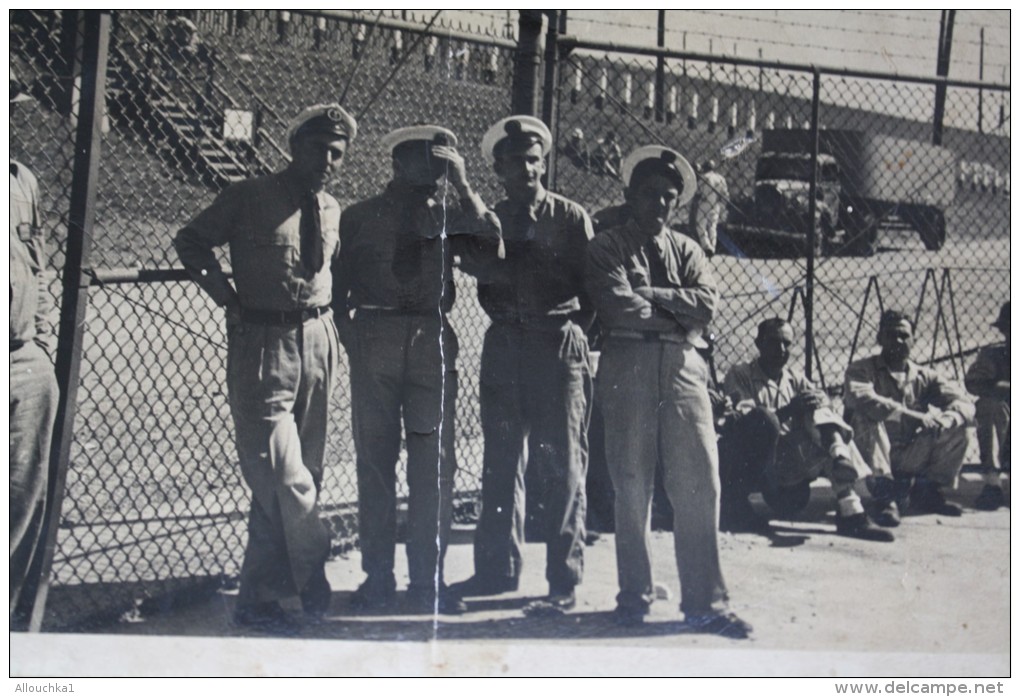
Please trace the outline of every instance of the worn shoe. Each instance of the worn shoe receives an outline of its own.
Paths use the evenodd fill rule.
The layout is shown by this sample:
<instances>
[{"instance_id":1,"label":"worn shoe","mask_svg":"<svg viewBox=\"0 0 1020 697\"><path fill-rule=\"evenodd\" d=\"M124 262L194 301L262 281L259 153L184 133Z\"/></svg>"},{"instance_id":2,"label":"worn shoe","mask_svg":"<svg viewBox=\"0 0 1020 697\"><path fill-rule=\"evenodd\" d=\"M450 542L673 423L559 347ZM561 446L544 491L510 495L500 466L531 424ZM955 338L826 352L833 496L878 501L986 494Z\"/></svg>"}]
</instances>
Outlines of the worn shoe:
<instances>
[{"instance_id":1,"label":"worn shoe","mask_svg":"<svg viewBox=\"0 0 1020 697\"><path fill-rule=\"evenodd\" d=\"M994 511L1001 507L1005 504L1005 499L1004 492L1001 486L985 485L975 501L975 509L986 511Z\"/></svg>"},{"instance_id":2,"label":"worn shoe","mask_svg":"<svg viewBox=\"0 0 1020 697\"><path fill-rule=\"evenodd\" d=\"M464 581L453 584L449 587L448 591L458 597L482 597L499 595L510 592L517 592L519 585L519 579L515 577L490 577L476 574Z\"/></svg>"},{"instance_id":3,"label":"worn shoe","mask_svg":"<svg viewBox=\"0 0 1020 697\"><path fill-rule=\"evenodd\" d=\"M324 569L319 569L312 577L300 595L302 607L305 614L312 617L322 617L329 611L332 595L332 590L326 577Z\"/></svg>"},{"instance_id":4,"label":"worn shoe","mask_svg":"<svg viewBox=\"0 0 1020 697\"><path fill-rule=\"evenodd\" d=\"M868 541L891 542L895 539L892 533L875 525L870 521L865 513L859 513L854 515L837 517L836 530L838 535L846 536Z\"/></svg>"},{"instance_id":5,"label":"worn shoe","mask_svg":"<svg viewBox=\"0 0 1020 697\"><path fill-rule=\"evenodd\" d=\"M641 626L644 622L644 618L650 613L650 608L646 606L632 607L634 606L623 606L618 604L613 612L613 619L618 625L626 627L632 627Z\"/></svg>"},{"instance_id":6,"label":"worn shoe","mask_svg":"<svg viewBox=\"0 0 1020 697\"><path fill-rule=\"evenodd\" d=\"M234 626L253 629L269 634L280 636L294 636L300 632L300 623L282 608L277 601L239 605L235 608L233 619Z\"/></svg>"},{"instance_id":7,"label":"worn shoe","mask_svg":"<svg viewBox=\"0 0 1020 697\"><path fill-rule=\"evenodd\" d=\"M713 634L733 639L747 639L753 631L753 627L733 613L724 613L720 612L701 615L686 615L685 623L698 633Z\"/></svg>"},{"instance_id":8,"label":"worn shoe","mask_svg":"<svg viewBox=\"0 0 1020 697\"><path fill-rule=\"evenodd\" d=\"M570 590L569 592L563 593L552 593L546 597L532 602L525 606L523 611L525 615L533 617L545 617L560 616L573 609L576 605L576 597L574 591Z\"/></svg>"},{"instance_id":9,"label":"worn shoe","mask_svg":"<svg viewBox=\"0 0 1020 697\"><path fill-rule=\"evenodd\" d=\"M421 585L410 585L407 590L406 596L410 605L417 611L429 614L435 613L447 615L459 615L467 612L467 606L460 597L450 591L448 587L442 585L437 593L434 587Z\"/></svg>"},{"instance_id":10,"label":"worn shoe","mask_svg":"<svg viewBox=\"0 0 1020 697\"><path fill-rule=\"evenodd\" d=\"M874 522L883 527L896 527L900 525L901 519L899 509L895 501L876 501L876 509L872 516Z\"/></svg>"},{"instance_id":11,"label":"worn shoe","mask_svg":"<svg viewBox=\"0 0 1020 697\"><path fill-rule=\"evenodd\" d=\"M942 491L938 486L932 483L926 483L914 487L910 497L911 505L920 512L941 515L949 517L958 517L962 515L962 507L946 500Z\"/></svg>"},{"instance_id":12,"label":"worn shoe","mask_svg":"<svg viewBox=\"0 0 1020 697\"><path fill-rule=\"evenodd\" d=\"M355 610L369 610L384 607L392 602L395 596L395 580L391 579L381 579L370 576L352 593L349 601L350 607Z\"/></svg>"},{"instance_id":13,"label":"worn shoe","mask_svg":"<svg viewBox=\"0 0 1020 697\"><path fill-rule=\"evenodd\" d=\"M748 533L767 534L769 530L769 521L755 512L747 498L735 501L725 500L721 503L719 529L724 532L737 533Z\"/></svg>"}]
</instances>

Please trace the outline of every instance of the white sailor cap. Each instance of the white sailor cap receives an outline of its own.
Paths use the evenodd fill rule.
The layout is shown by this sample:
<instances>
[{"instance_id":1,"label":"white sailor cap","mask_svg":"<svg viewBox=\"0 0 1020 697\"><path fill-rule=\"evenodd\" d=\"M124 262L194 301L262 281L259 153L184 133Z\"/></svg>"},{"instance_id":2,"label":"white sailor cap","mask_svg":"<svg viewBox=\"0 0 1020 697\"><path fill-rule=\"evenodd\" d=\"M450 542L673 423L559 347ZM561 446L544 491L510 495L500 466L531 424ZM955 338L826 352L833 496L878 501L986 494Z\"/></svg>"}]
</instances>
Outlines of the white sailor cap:
<instances>
[{"instance_id":1,"label":"white sailor cap","mask_svg":"<svg viewBox=\"0 0 1020 697\"><path fill-rule=\"evenodd\" d=\"M337 103L314 105L305 109L292 120L287 129L287 142L292 145L297 136L313 133L323 133L345 138L350 142L356 138L357 132L357 122L345 109Z\"/></svg>"},{"instance_id":2,"label":"white sailor cap","mask_svg":"<svg viewBox=\"0 0 1020 697\"><path fill-rule=\"evenodd\" d=\"M548 154L552 146L552 136L547 126L539 119L531 116L515 115L500 120L487 131L481 142L481 152L490 164L494 162L495 158L494 154L495 148L505 140L515 141L523 144L532 143L541 143L543 157Z\"/></svg>"},{"instance_id":3,"label":"white sailor cap","mask_svg":"<svg viewBox=\"0 0 1020 697\"><path fill-rule=\"evenodd\" d=\"M437 145L445 145L451 147L456 147L458 142L456 135L449 129L436 125L422 124L397 129L383 136L380 142L383 148L391 152L404 143L421 141Z\"/></svg>"},{"instance_id":4,"label":"white sailor cap","mask_svg":"<svg viewBox=\"0 0 1020 697\"><path fill-rule=\"evenodd\" d=\"M639 175L658 173L673 179L680 190L676 206L681 206L689 202L694 196L697 186L697 180L694 170L688 161L675 150L657 145L646 145L633 150L622 162L621 169L622 178L628 188L633 186L632 177L640 165Z\"/></svg>"}]
</instances>

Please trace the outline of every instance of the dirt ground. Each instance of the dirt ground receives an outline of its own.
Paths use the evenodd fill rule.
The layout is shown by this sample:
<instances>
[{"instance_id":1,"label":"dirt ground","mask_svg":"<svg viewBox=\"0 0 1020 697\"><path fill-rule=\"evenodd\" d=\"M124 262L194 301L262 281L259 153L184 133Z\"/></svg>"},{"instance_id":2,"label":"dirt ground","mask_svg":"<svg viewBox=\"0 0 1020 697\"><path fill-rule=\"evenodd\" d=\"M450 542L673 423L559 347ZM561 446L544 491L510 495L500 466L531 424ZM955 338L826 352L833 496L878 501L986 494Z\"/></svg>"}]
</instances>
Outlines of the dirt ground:
<instances>
[{"instance_id":1,"label":"dirt ground","mask_svg":"<svg viewBox=\"0 0 1020 697\"><path fill-rule=\"evenodd\" d=\"M468 601L469 613L455 617L406 614L401 595L391 611L354 616L346 608L349 595L362 579L358 553L329 562L328 574L334 590L332 609L324 622L306 625L298 638L271 638L230 626L234 594L224 591L200 604L116 625L97 635L11 635L11 675L758 675L828 676L1009 675L1010 627L1010 511L980 512L970 507L981 485L978 475L966 472L954 498L966 507L964 515L955 519L929 515L905 517L893 544L864 542L835 536L831 492L820 482L814 483L811 505L797 521L772 520L772 535L720 534L721 553L733 610L755 626L753 637L746 642L690 633L682 623L670 532L654 532L655 574L673 597L656 602L644 628L619 628L610 617L617 585L613 535L604 535L587 548L585 577L574 613L555 619L525 618L520 610L527 601L545 593L543 545L528 543L520 592ZM456 528L447 559L447 581L466 578L472 571L471 527ZM403 548L398 548L398 589L407 583Z\"/></svg>"}]
</instances>

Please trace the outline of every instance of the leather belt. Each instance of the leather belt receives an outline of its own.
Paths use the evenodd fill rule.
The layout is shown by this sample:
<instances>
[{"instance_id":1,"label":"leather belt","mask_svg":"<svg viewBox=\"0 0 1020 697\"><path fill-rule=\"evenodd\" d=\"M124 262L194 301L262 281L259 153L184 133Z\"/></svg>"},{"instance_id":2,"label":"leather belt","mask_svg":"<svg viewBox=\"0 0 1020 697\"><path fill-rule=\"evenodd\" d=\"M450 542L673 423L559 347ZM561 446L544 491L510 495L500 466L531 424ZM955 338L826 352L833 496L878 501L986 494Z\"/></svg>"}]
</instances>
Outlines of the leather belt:
<instances>
[{"instance_id":1,"label":"leather belt","mask_svg":"<svg viewBox=\"0 0 1020 697\"><path fill-rule=\"evenodd\" d=\"M240 315L242 322L267 325L299 325L309 320L317 318L331 311L329 306L281 311L241 308Z\"/></svg>"},{"instance_id":2,"label":"leather belt","mask_svg":"<svg viewBox=\"0 0 1020 697\"><path fill-rule=\"evenodd\" d=\"M355 311L355 318L359 315L405 316L436 316L436 310L419 310L379 306L358 306ZM444 310L443 315L447 314Z\"/></svg>"},{"instance_id":3,"label":"leather belt","mask_svg":"<svg viewBox=\"0 0 1020 697\"><path fill-rule=\"evenodd\" d=\"M698 348L704 348L708 345L701 336L696 332L685 330L665 332L657 331L648 331L621 329L610 329L607 334L608 338L634 340L649 342L663 342L683 344L688 342Z\"/></svg>"}]
</instances>

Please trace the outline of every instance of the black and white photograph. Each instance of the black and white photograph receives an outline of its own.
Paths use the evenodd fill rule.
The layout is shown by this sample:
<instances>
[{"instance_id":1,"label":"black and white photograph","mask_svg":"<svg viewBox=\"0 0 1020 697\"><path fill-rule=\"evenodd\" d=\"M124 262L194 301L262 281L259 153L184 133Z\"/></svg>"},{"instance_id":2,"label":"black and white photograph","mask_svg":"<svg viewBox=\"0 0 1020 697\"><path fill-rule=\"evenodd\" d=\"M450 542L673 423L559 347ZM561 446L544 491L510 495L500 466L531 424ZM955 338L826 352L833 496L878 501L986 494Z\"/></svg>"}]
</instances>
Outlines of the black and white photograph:
<instances>
[{"instance_id":1,"label":"black and white photograph","mask_svg":"<svg viewBox=\"0 0 1020 697\"><path fill-rule=\"evenodd\" d=\"M75 692L74 679L121 677L556 677L817 678L780 683L789 691L1004 694L1011 674L1010 242L1011 10L457 10L9 9L10 309L10 689Z\"/></svg>"}]
</instances>

